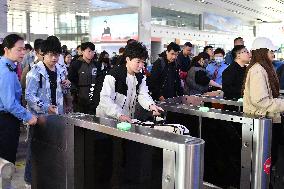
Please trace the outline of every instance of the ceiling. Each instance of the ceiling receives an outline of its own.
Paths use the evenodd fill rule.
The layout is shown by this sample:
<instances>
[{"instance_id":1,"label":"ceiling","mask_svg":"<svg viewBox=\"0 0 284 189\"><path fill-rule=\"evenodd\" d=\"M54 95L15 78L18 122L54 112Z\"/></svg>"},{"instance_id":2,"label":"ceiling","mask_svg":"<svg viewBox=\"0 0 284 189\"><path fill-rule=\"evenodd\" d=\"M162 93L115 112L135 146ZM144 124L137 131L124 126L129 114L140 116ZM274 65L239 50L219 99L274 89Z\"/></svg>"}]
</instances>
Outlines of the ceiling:
<instances>
[{"instance_id":1,"label":"ceiling","mask_svg":"<svg viewBox=\"0 0 284 189\"><path fill-rule=\"evenodd\" d=\"M24 11L39 12L46 12L50 13L57 12L65 12L74 13L76 12L85 13L93 11L99 11L124 8L128 7L129 6L123 3L122 3L98 0L79 0L81 1L75 0L7 0L7 4L6 5L9 11L18 10ZM1 2L4 0L0 0Z\"/></svg>"},{"instance_id":2,"label":"ceiling","mask_svg":"<svg viewBox=\"0 0 284 189\"><path fill-rule=\"evenodd\" d=\"M170 7L170 9L178 10L188 12L196 13L209 12L232 17L237 17L247 21L266 22L281 22L284 18L284 0L163 0L161 4L161 0L152 0L152 5L166 8Z\"/></svg>"},{"instance_id":3,"label":"ceiling","mask_svg":"<svg viewBox=\"0 0 284 189\"><path fill-rule=\"evenodd\" d=\"M237 17L245 21L256 22L281 22L284 18L284 0L151 0L152 6L179 11L197 14L200 14L204 12L208 12L233 17ZM0 0L0 6L5 7L10 11L17 10L37 12L67 12L74 13L76 12L83 13L100 11L126 8L139 5L139 0L79 0L81 1L73 0L7 0L7 4L2 2L6 0ZM167 14L166 10L164 14Z\"/></svg>"}]
</instances>

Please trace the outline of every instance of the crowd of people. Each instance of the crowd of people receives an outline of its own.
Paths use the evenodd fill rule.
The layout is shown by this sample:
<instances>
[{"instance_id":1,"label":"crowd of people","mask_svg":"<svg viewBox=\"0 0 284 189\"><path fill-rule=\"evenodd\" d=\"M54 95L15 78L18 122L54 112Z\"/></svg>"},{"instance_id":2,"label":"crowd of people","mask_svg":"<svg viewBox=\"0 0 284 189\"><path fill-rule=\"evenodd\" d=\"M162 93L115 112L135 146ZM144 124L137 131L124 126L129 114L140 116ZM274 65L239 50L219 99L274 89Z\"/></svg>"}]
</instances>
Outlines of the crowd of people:
<instances>
[{"instance_id":1,"label":"crowd of people","mask_svg":"<svg viewBox=\"0 0 284 189\"><path fill-rule=\"evenodd\" d=\"M187 41L182 48L174 42L170 43L165 51L161 52L158 59L152 63L152 70L148 71L145 61L149 58L147 49L143 44L135 40L129 40L126 46L119 49L119 55L110 58L109 52L103 51L99 54L95 54L95 45L91 42L85 42L77 47L76 54L72 56L65 45L61 45L60 40L55 36L50 36L46 39L35 39L33 48L28 44L24 44L24 39L16 34L11 34L5 37L1 45L0 74L0 157L15 163L20 130L20 120L30 126L28 154L25 175L26 184L31 184L31 163L30 140L33 134L33 126L38 124L42 121L41 116L52 114L63 114L73 112L80 112L130 122L135 116L135 111L138 103L144 109L158 115L164 110L157 106L155 102L183 95L207 94L211 91L222 90L224 99L236 100L243 98L244 112L249 114L273 117L275 127L272 138L278 138L277 134L282 127L280 113L284 111L284 100L279 98L279 91L284 75L282 65L276 70L274 66L274 53L277 49L268 38L256 38L250 52L244 45L244 41L240 36L234 40L234 48L226 54L224 49L207 46L196 57L192 53L193 45ZM278 158L272 155L272 160Z\"/></svg>"}]
</instances>

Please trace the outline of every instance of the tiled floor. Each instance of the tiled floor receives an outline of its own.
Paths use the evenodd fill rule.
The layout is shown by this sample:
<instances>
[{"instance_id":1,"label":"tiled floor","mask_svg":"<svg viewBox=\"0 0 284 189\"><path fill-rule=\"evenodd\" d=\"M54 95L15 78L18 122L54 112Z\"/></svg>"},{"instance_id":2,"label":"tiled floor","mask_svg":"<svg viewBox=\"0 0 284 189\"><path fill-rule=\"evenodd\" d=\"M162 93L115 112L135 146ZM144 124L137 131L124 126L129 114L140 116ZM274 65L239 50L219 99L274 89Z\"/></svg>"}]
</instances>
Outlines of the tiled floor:
<instances>
[{"instance_id":1,"label":"tiled floor","mask_svg":"<svg viewBox=\"0 0 284 189\"><path fill-rule=\"evenodd\" d=\"M24 175L25 163L25 159L27 148L27 144L25 141L26 135L26 131L25 129L21 129L21 134L20 139L17 156L16 169L14 176L13 174L12 185L13 189L26 189L25 186Z\"/></svg>"}]
</instances>

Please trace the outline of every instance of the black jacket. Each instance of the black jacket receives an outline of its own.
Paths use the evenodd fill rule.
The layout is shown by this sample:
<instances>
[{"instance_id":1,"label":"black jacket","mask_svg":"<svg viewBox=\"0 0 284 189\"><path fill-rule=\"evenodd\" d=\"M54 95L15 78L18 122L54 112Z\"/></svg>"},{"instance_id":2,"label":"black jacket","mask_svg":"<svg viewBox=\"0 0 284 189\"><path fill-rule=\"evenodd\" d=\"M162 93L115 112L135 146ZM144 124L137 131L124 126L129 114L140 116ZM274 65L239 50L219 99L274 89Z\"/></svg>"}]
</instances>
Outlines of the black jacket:
<instances>
[{"instance_id":1,"label":"black jacket","mask_svg":"<svg viewBox=\"0 0 284 189\"><path fill-rule=\"evenodd\" d=\"M246 67L241 67L238 63L234 62L231 64L223 71L222 76L222 89L224 93L224 98L227 99L234 99L236 100L242 97L242 96L241 92L244 78Z\"/></svg>"},{"instance_id":2,"label":"black jacket","mask_svg":"<svg viewBox=\"0 0 284 189\"><path fill-rule=\"evenodd\" d=\"M159 100L159 97L163 96L165 98L170 98L183 95L183 90L181 86L181 82L179 76L178 68L177 67L176 62L170 63L169 64L165 57L160 57L153 63L153 67L151 71L151 78L150 76L148 85L152 96L154 100Z\"/></svg>"}]
</instances>

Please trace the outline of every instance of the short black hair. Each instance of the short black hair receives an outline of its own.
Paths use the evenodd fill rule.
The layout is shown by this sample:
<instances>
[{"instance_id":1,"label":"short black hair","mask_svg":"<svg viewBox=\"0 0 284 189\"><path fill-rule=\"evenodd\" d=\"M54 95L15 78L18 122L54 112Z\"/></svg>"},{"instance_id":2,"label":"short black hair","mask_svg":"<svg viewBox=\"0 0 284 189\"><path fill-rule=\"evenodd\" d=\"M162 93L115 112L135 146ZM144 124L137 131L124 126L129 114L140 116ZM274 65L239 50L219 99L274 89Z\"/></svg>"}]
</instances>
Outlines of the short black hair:
<instances>
[{"instance_id":1,"label":"short black hair","mask_svg":"<svg viewBox=\"0 0 284 189\"><path fill-rule=\"evenodd\" d=\"M81 45L78 45L76 49L78 50L80 47L81 49Z\"/></svg>"},{"instance_id":2,"label":"short black hair","mask_svg":"<svg viewBox=\"0 0 284 189\"><path fill-rule=\"evenodd\" d=\"M243 40L243 38L242 37L238 37L234 39L234 43L238 40Z\"/></svg>"},{"instance_id":3,"label":"short black hair","mask_svg":"<svg viewBox=\"0 0 284 189\"><path fill-rule=\"evenodd\" d=\"M207 45L209 46L205 46L203 50L203 52L205 52L209 49L212 48L213 50L213 46Z\"/></svg>"},{"instance_id":4,"label":"short black hair","mask_svg":"<svg viewBox=\"0 0 284 189\"><path fill-rule=\"evenodd\" d=\"M84 42L86 43L82 43L81 46L81 51L83 51L87 49L88 48L90 48L93 52L95 49L95 45L91 42Z\"/></svg>"},{"instance_id":5,"label":"short black hair","mask_svg":"<svg viewBox=\"0 0 284 189\"><path fill-rule=\"evenodd\" d=\"M3 50L6 46L6 48L10 49L14 47L16 45L14 44L21 40L24 41L24 39L20 36L16 34L9 34L11 35L7 35L4 39L2 44L3 46Z\"/></svg>"},{"instance_id":6,"label":"short black hair","mask_svg":"<svg viewBox=\"0 0 284 189\"><path fill-rule=\"evenodd\" d=\"M225 51L221 48L217 48L216 50L215 48L214 54L220 54L221 53L224 57L225 55Z\"/></svg>"},{"instance_id":7,"label":"short black hair","mask_svg":"<svg viewBox=\"0 0 284 189\"><path fill-rule=\"evenodd\" d=\"M29 44L25 44L25 49L27 49L32 50L33 49L31 45Z\"/></svg>"},{"instance_id":8,"label":"short black hair","mask_svg":"<svg viewBox=\"0 0 284 189\"><path fill-rule=\"evenodd\" d=\"M209 54L205 52L202 52L198 54L199 60L202 58L205 60L208 59L209 61L210 57Z\"/></svg>"},{"instance_id":9,"label":"short black hair","mask_svg":"<svg viewBox=\"0 0 284 189\"><path fill-rule=\"evenodd\" d=\"M172 49L174 52L178 52L182 50L181 49L179 45L174 42L172 42L167 46L167 50L169 53Z\"/></svg>"},{"instance_id":10,"label":"short black hair","mask_svg":"<svg viewBox=\"0 0 284 189\"><path fill-rule=\"evenodd\" d=\"M184 45L184 46L193 47L193 46L190 42L186 42Z\"/></svg>"},{"instance_id":11,"label":"short black hair","mask_svg":"<svg viewBox=\"0 0 284 189\"><path fill-rule=\"evenodd\" d=\"M236 45L232 50L231 52L233 60L235 60L237 56L238 52L239 54L241 50L247 48L243 45Z\"/></svg>"},{"instance_id":12,"label":"short black hair","mask_svg":"<svg viewBox=\"0 0 284 189\"><path fill-rule=\"evenodd\" d=\"M42 54L46 54L50 52L56 54L61 54L62 51L61 47L61 43L59 41L55 40L47 40L49 39L42 41L41 50L44 53Z\"/></svg>"},{"instance_id":13,"label":"short black hair","mask_svg":"<svg viewBox=\"0 0 284 189\"><path fill-rule=\"evenodd\" d=\"M36 39L34 42L34 49L37 53L41 48L42 42L45 40L41 39Z\"/></svg>"},{"instance_id":14,"label":"short black hair","mask_svg":"<svg viewBox=\"0 0 284 189\"><path fill-rule=\"evenodd\" d=\"M127 40L127 45L137 40L130 38L132 39Z\"/></svg>"},{"instance_id":15,"label":"short black hair","mask_svg":"<svg viewBox=\"0 0 284 189\"><path fill-rule=\"evenodd\" d=\"M3 56L5 53L4 48L2 44L0 44L0 56Z\"/></svg>"},{"instance_id":16,"label":"short black hair","mask_svg":"<svg viewBox=\"0 0 284 189\"><path fill-rule=\"evenodd\" d=\"M119 53L122 53L126 50L125 49L124 47L120 47L119 49Z\"/></svg>"},{"instance_id":17,"label":"short black hair","mask_svg":"<svg viewBox=\"0 0 284 189\"><path fill-rule=\"evenodd\" d=\"M143 43L136 41L134 41L125 46L124 57L129 57L130 59L131 60L135 58L137 58L145 60L149 57L147 48L146 47Z\"/></svg>"}]
</instances>

